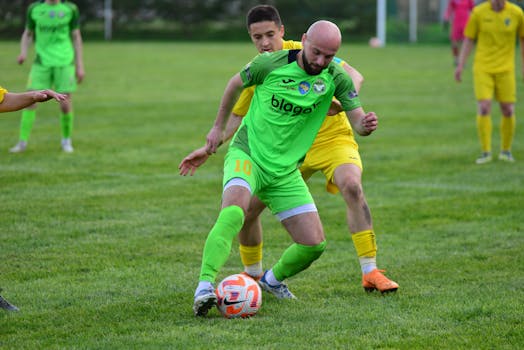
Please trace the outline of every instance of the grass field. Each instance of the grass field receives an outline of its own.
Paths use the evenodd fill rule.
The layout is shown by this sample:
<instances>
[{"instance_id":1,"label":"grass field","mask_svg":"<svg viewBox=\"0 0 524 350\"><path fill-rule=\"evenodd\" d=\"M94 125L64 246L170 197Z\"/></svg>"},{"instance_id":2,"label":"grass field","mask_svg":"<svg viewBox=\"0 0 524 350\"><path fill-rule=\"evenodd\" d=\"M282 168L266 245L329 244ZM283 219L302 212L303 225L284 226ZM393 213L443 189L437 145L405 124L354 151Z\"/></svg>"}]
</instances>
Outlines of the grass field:
<instances>
[{"instance_id":1,"label":"grass field","mask_svg":"<svg viewBox=\"0 0 524 350\"><path fill-rule=\"evenodd\" d=\"M282 302L266 294L259 315L249 320L225 320L214 309L207 318L195 319L191 309L205 238L219 211L223 149L191 178L178 176L177 164L189 151L202 144L211 125L225 84L255 53L250 44L132 43L85 43L86 80L75 95L74 155L63 154L59 149L60 136L57 104L49 103L40 106L27 153L13 156L6 151L17 141L20 113L3 114L0 118L0 281L3 296L22 309L17 313L0 312L0 348L11 349L373 349L515 349L524 347L524 130L519 122L513 150L517 163L509 164L497 161L480 167L473 163L479 151L475 127L475 106L469 68L461 85L454 82L449 46L392 46L382 49L345 45L339 55L350 60L367 78L360 96L367 110L374 110L380 117L379 130L370 137L358 139L365 168L363 181L379 244L379 264L401 287L395 295L366 294L361 287L359 266L345 221L345 206L341 198L324 193L324 180L320 174L309 181L328 237L327 251L310 269L286 281L299 300ZM0 42L0 84L13 91L23 91L29 66L17 66L18 43ZM272 266L291 241L271 214L264 214L266 268ZM219 278L241 271L237 243ZM498 152L500 111L494 108L494 152ZM517 105L517 120L524 118L523 101ZM524 101L524 86L519 79L519 99Z\"/></svg>"}]
</instances>

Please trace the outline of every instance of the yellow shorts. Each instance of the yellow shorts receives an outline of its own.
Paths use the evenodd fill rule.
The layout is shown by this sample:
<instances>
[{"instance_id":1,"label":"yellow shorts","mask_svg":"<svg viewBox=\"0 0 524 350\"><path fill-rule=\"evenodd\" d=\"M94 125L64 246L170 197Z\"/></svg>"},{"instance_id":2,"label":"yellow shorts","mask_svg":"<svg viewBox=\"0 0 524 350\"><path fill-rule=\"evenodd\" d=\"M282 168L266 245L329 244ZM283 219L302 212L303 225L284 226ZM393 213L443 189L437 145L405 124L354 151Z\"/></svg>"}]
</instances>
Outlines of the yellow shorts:
<instances>
[{"instance_id":1,"label":"yellow shorts","mask_svg":"<svg viewBox=\"0 0 524 350\"><path fill-rule=\"evenodd\" d=\"M516 102L516 80L514 71L509 71L498 73L488 73L481 71L474 71L474 75L473 73L475 95L477 100L490 100L494 97L499 102L508 103L512 103Z\"/></svg>"},{"instance_id":2,"label":"yellow shorts","mask_svg":"<svg viewBox=\"0 0 524 350\"><path fill-rule=\"evenodd\" d=\"M335 194L340 191L334 182L334 173L336 168L343 164L355 164L361 169L363 168L360 155L358 151L358 145L353 137L349 137L345 134L318 145L314 144L307 154L300 168L303 177L306 181L317 171L321 170L326 178L326 190L330 193Z\"/></svg>"}]
</instances>

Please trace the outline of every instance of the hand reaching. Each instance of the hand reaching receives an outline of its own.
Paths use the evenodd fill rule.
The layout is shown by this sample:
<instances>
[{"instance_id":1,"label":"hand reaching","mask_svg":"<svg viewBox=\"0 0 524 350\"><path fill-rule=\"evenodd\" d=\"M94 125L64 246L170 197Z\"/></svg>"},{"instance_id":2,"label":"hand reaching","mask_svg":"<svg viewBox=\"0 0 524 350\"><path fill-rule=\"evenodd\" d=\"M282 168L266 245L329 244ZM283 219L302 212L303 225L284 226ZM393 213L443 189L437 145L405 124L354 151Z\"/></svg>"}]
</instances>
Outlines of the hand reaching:
<instances>
[{"instance_id":1,"label":"hand reaching","mask_svg":"<svg viewBox=\"0 0 524 350\"><path fill-rule=\"evenodd\" d=\"M44 102L54 98L55 99L60 102L60 101L64 101L67 99L67 95L58 93L52 90L40 90L38 91L34 91L33 94L33 98L35 102Z\"/></svg>"},{"instance_id":2,"label":"hand reaching","mask_svg":"<svg viewBox=\"0 0 524 350\"><path fill-rule=\"evenodd\" d=\"M198 167L206 162L210 155L206 150L206 146L197 149L192 152L184 158L181 162L178 167L180 171L179 174L185 176L189 173L191 177L193 176Z\"/></svg>"}]
</instances>

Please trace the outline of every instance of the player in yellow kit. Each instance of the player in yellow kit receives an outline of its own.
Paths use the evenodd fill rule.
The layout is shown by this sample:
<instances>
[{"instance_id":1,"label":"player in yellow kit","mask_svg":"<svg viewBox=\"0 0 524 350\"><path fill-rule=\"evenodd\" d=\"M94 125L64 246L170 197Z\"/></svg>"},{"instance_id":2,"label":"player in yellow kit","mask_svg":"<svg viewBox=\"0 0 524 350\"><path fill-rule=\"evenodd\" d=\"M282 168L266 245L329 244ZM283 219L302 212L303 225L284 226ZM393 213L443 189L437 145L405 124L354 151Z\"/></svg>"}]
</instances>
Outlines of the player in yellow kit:
<instances>
[{"instance_id":1,"label":"player in yellow kit","mask_svg":"<svg viewBox=\"0 0 524 350\"><path fill-rule=\"evenodd\" d=\"M454 77L459 83L466 60L476 43L476 49L473 67L474 89L477 102L477 114L476 119L478 135L482 153L475 163L480 164L489 163L492 159L491 148L492 132L491 109L493 96L499 102L502 115L500 128L501 142L499 161L515 162L511 151L516 125L515 109L516 95L515 61L516 37L520 39L521 58L524 64L524 13L520 7L505 0L489 0L475 7L464 32L465 36Z\"/></svg>"},{"instance_id":2,"label":"player in yellow kit","mask_svg":"<svg viewBox=\"0 0 524 350\"><path fill-rule=\"evenodd\" d=\"M398 284L385 277L382 270L377 270L376 259L377 246L372 224L371 214L366 202L361 184L362 164L352 129L344 112L341 112L335 100L329 114L326 118L313 144L299 169L306 180L317 171L322 171L327 179L327 189L331 194L340 191L347 204L347 220L360 263L363 275L362 285L367 291L378 290L382 292L390 292L398 290ZM277 10L270 5L259 5L251 9L247 16L248 32L259 53L280 50L301 48L301 42L283 41L284 28ZM266 206L255 197L251 201L244 225L239 236L241 257L247 274L258 278L262 273L262 230L259 216ZM222 142L229 140L237 129L243 116L247 114L254 90L253 88L244 89L234 108L223 133ZM206 148L202 147L189 154L179 165L181 175L193 174L196 169L207 160ZM360 73L341 60L336 59L353 79L356 90L360 88L363 79ZM215 126L210 133L222 133L222 126Z\"/></svg>"}]
</instances>

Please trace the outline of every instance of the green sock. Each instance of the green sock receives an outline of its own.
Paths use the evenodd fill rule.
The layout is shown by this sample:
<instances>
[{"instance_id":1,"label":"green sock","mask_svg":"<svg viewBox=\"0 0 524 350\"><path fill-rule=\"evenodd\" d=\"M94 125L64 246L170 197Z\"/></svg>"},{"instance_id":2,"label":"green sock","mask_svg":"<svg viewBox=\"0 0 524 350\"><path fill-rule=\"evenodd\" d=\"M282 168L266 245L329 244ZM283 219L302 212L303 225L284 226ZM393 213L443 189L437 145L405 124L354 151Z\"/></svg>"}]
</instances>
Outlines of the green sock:
<instances>
[{"instance_id":1,"label":"green sock","mask_svg":"<svg viewBox=\"0 0 524 350\"><path fill-rule=\"evenodd\" d=\"M60 119L62 132L62 137L63 139L67 139L71 137L73 126L73 121L74 117L73 112L68 112L70 113L64 113L62 114Z\"/></svg>"},{"instance_id":2,"label":"green sock","mask_svg":"<svg viewBox=\"0 0 524 350\"><path fill-rule=\"evenodd\" d=\"M22 141L27 142L29 138L31 131L36 115L36 110L34 109L24 109L22 112L22 116L21 120L20 129L19 139Z\"/></svg>"},{"instance_id":3,"label":"green sock","mask_svg":"<svg viewBox=\"0 0 524 350\"><path fill-rule=\"evenodd\" d=\"M288 247L279 260L272 269L275 277L278 281L282 281L285 279L295 275L300 272L306 269L317 259L318 259L325 249L327 243L324 241L316 246L308 246L295 243Z\"/></svg>"},{"instance_id":4,"label":"green sock","mask_svg":"<svg viewBox=\"0 0 524 350\"><path fill-rule=\"evenodd\" d=\"M231 250L232 242L242 227L244 220L244 212L239 206L230 206L222 209L215 224L211 230L208 236L204 247L202 261L200 276L199 280L204 281L215 282L216 277L220 268L224 265L228 258Z\"/></svg>"}]
</instances>

